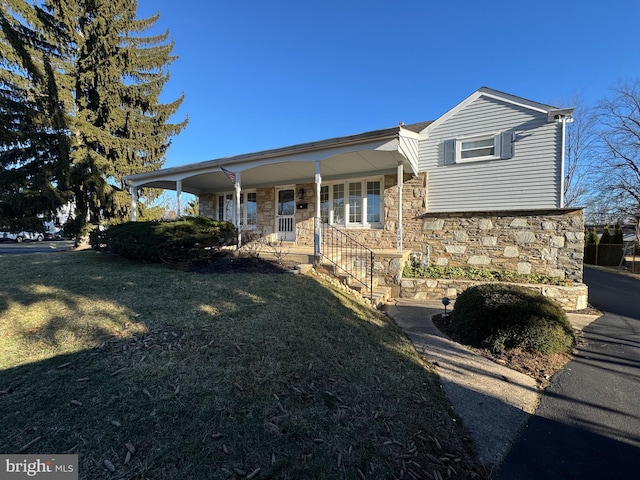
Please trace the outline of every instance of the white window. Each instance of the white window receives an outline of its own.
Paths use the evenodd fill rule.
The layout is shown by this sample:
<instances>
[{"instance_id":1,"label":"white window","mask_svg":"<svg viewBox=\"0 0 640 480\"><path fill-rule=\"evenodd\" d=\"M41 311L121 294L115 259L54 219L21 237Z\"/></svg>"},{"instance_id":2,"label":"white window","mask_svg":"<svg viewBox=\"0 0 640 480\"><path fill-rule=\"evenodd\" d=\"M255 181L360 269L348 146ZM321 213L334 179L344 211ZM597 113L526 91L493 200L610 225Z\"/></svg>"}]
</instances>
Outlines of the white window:
<instances>
[{"instance_id":1,"label":"white window","mask_svg":"<svg viewBox=\"0 0 640 480\"><path fill-rule=\"evenodd\" d=\"M257 224L257 199L255 191L243 191L240 195L240 225L249 228L256 228ZM218 195L217 216L217 220L226 221L235 223L235 206L233 198L233 193L224 193Z\"/></svg>"},{"instance_id":2,"label":"white window","mask_svg":"<svg viewBox=\"0 0 640 480\"><path fill-rule=\"evenodd\" d=\"M325 184L321 186L320 197L320 212L322 221L330 224L350 227L365 226L381 226L382 181L378 179L365 179L367 180L350 181Z\"/></svg>"},{"instance_id":3,"label":"white window","mask_svg":"<svg viewBox=\"0 0 640 480\"><path fill-rule=\"evenodd\" d=\"M444 144L444 164L448 165L456 163L462 163L489 160L502 159L507 159L513 157L513 132L499 132L495 133L462 137L445 141Z\"/></svg>"},{"instance_id":4,"label":"white window","mask_svg":"<svg viewBox=\"0 0 640 480\"><path fill-rule=\"evenodd\" d=\"M459 159L462 161L467 160L491 158L495 158L496 148L495 139L497 137L493 136L488 138L478 138L458 140L457 145L459 152Z\"/></svg>"}]
</instances>

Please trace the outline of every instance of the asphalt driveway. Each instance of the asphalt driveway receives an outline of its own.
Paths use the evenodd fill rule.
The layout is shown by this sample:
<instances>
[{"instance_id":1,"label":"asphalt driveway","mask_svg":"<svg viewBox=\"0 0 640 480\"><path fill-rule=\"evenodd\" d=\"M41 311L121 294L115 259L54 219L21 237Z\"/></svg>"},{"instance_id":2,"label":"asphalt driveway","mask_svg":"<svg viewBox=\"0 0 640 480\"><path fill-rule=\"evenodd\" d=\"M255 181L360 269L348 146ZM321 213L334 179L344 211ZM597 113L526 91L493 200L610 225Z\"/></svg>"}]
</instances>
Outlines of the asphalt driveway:
<instances>
[{"instance_id":1,"label":"asphalt driveway","mask_svg":"<svg viewBox=\"0 0 640 480\"><path fill-rule=\"evenodd\" d=\"M44 253L68 250L73 248L74 242L73 240L65 240L49 241L45 240L40 242L26 242L18 243L11 241L4 241L0 242L0 255L13 254L38 253Z\"/></svg>"},{"instance_id":2,"label":"asphalt driveway","mask_svg":"<svg viewBox=\"0 0 640 480\"><path fill-rule=\"evenodd\" d=\"M510 450L495 478L502 480L556 479L605 480L638 478L640 465L640 280L626 276L585 268L584 281L589 287L590 303L604 312L603 316L584 330L585 341L574 358L556 375L543 395L539 406Z\"/></svg>"}]
</instances>

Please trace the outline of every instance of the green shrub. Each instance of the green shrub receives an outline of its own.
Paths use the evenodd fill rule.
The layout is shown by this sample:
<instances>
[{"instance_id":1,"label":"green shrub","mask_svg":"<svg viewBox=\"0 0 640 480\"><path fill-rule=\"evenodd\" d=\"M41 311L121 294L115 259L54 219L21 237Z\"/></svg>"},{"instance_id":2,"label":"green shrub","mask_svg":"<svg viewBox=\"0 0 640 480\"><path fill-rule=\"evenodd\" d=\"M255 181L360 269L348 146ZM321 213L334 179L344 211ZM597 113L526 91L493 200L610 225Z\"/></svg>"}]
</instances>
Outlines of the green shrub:
<instances>
[{"instance_id":1,"label":"green shrub","mask_svg":"<svg viewBox=\"0 0 640 480\"><path fill-rule=\"evenodd\" d=\"M612 239L608 225L604 225L603 232L600 238L599 243L602 244L610 244L612 243Z\"/></svg>"},{"instance_id":2,"label":"green shrub","mask_svg":"<svg viewBox=\"0 0 640 480\"><path fill-rule=\"evenodd\" d=\"M537 274L522 274L512 271L490 270L471 267L429 266L430 267L407 265L403 270L403 278L437 278L494 281L520 283L532 283L556 285L566 285L568 282L559 277Z\"/></svg>"},{"instance_id":3,"label":"green shrub","mask_svg":"<svg viewBox=\"0 0 640 480\"><path fill-rule=\"evenodd\" d=\"M570 351L575 345L576 337L564 311L552 301L540 294L519 286L492 284L484 284L467 289L458 296L448 332L456 341L478 347L487 348L495 352L516 348L540 352L548 354Z\"/></svg>"},{"instance_id":4,"label":"green shrub","mask_svg":"<svg viewBox=\"0 0 640 480\"><path fill-rule=\"evenodd\" d=\"M229 222L216 221L203 217L187 217L174 221L167 221L129 222L110 226L104 230L96 229L90 234L90 242L93 249L103 252L116 254L126 258L146 263L188 264L218 255L222 246L235 245L237 237L237 232L234 226Z\"/></svg>"}]
</instances>

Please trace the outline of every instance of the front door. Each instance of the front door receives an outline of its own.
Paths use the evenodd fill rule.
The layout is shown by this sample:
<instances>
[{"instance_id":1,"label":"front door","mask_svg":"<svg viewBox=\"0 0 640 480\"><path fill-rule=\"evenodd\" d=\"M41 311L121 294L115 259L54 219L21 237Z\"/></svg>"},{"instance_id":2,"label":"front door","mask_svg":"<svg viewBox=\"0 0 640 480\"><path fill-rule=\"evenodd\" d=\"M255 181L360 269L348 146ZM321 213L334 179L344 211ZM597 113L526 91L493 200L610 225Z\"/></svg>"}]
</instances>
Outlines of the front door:
<instances>
[{"instance_id":1,"label":"front door","mask_svg":"<svg viewBox=\"0 0 640 480\"><path fill-rule=\"evenodd\" d=\"M295 189L279 189L276 194L276 230L277 240L282 241L295 241L296 236L295 225Z\"/></svg>"}]
</instances>

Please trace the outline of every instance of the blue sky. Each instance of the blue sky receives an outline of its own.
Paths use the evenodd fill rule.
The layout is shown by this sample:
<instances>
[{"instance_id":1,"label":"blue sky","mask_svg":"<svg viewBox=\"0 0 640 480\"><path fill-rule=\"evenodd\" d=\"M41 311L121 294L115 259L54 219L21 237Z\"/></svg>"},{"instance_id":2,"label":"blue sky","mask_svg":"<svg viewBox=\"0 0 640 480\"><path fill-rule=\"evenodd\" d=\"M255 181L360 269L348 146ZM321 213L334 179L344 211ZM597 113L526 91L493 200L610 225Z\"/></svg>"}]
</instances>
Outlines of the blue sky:
<instances>
[{"instance_id":1,"label":"blue sky","mask_svg":"<svg viewBox=\"0 0 640 480\"><path fill-rule=\"evenodd\" d=\"M640 44L640 3L636 0L597 1L593 0L539 0L535 2L441 0L369 1L355 0L292 1L288 0L138 0L138 13L141 18L160 11L156 30L168 29L175 43L174 53L179 57L170 68L171 78L163 93L163 101L173 100L183 92L187 96L180 110L180 118L188 114L191 122L174 141L167 155L166 167L390 127L402 122L409 123L435 119L483 85L536 101L564 107L564 101L579 91L586 103L594 103L606 96L617 81L640 78L639 48Z\"/></svg>"}]
</instances>

